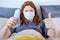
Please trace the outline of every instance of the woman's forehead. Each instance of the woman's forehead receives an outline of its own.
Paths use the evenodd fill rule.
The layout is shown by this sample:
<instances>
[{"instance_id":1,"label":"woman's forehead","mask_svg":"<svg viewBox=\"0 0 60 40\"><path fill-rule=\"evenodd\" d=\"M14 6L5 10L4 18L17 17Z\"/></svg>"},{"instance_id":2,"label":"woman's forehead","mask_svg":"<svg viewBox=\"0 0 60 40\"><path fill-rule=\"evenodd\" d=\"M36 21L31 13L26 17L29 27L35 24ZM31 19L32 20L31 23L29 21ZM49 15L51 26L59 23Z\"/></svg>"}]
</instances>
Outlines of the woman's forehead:
<instances>
[{"instance_id":1,"label":"woman's forehead","mask_svg":"<svg viewBox=\"0 0 60 40\"><path fill-rule=\"evenodd\" d=\"M27 10L33 10L35 9L30 6L26 6L24 9L24 11Z\"/></svg>"}]
</instances>

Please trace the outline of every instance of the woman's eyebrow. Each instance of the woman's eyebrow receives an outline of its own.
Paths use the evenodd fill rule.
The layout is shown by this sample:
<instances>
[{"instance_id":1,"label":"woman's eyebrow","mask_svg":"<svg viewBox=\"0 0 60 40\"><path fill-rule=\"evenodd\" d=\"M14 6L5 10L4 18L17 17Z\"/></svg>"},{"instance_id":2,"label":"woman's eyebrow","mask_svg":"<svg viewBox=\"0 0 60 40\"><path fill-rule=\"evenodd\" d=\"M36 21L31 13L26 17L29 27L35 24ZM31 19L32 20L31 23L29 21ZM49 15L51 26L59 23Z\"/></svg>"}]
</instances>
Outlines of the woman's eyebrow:
<instances>
[{"instance_id":1,"label":"woman's eyebrow","mask_svg":"<svg viewBox=\"0 0 60 40\"><path fill-rule=\"evenodd\" d=\"M26 13L28 10L25 10Z\"/></svg>"}]
</instances>

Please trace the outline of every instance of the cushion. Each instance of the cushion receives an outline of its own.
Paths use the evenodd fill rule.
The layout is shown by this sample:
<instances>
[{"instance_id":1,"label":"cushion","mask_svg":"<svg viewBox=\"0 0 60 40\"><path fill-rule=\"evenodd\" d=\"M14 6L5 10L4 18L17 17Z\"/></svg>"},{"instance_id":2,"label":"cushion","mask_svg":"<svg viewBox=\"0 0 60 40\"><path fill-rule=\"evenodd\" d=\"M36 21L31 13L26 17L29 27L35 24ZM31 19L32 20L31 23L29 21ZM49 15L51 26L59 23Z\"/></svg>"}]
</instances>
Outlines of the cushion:
<instances>
[{"instance_id":1,"label":"cushion","mask_svg":"<svg viewBox=\"0 0 60 40\"><path fill-rule=\"evenodd\" d=\"M54 5L56 6L51 5L49 6L40 6L41 10L42 18L44 19L48 17L48 16L49 11L52 15L52 18L55 18L60 17L60 5Z\"/></svg>"},{"instance_id":2,"label":"cushion","mask_svg":"<svg viewBox=\"0 0 60 40\"><path fill-rule=\"evenodd\" d=\"M13 16L16 9L19 9L17 8L12 8L0 7L0 17L5 18L9 18Z\"/></svg>"}]
</instances>

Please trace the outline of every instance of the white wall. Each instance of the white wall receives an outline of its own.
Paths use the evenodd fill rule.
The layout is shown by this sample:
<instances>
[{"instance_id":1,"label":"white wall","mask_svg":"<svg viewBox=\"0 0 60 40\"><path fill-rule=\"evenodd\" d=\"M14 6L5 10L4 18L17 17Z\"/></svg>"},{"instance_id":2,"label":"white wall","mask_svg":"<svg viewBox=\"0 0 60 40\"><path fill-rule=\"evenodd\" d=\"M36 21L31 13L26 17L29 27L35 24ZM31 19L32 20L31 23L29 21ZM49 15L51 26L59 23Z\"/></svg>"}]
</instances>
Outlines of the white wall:
<instances>
[{"instance_id":1,"label":"white wall","mask_svg":"<svg viewBox=\"0 0 60 40\"><path fill-rule=\"evenodd\" d=\"M0 0L0 7L11 7L16 8L20 8L20 7L23 3L23 2L27 0ZM36 4L38 5L36 6L43 5L60 5L60 0L31 0Z\"/></svg>"}]
</instances>

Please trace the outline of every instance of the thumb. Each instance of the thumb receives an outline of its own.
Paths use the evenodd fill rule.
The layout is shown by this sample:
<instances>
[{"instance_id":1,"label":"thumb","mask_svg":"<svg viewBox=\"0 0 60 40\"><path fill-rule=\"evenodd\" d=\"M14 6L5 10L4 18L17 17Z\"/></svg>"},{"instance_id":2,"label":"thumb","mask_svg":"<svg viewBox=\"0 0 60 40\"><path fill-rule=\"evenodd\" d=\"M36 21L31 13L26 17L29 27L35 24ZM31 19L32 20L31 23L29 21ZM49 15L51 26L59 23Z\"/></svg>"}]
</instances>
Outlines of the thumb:
<instances>
[{"instance_id":1,"label":"thumb","mask_svg":"<svg viewBox=\"0 0 60 40\"><path fill-rule=\"evenodd\" d=\"M51 13L49 11L48 16L48 18L51 19Z\"/></svg>"}]
</instances>

